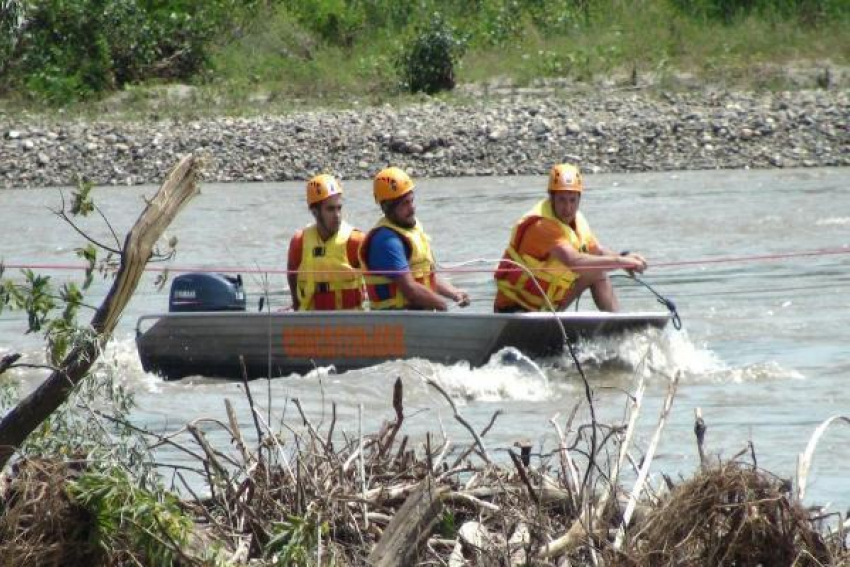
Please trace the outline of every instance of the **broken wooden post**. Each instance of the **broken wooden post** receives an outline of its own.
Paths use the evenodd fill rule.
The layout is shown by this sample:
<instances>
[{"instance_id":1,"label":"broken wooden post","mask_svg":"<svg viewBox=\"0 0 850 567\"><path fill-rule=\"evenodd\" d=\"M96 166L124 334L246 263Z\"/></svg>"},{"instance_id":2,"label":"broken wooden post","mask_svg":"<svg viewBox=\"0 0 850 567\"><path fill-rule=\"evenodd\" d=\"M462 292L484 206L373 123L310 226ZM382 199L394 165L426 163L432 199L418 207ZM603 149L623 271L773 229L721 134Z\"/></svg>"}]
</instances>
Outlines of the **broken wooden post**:
<instances>
[{"instance_id":1,"label":"broken wooden post","mask_svg":"<svg viewBox=\"0 0 850 567\"><path fill-rule=\"evenodd\" d=\"M368 564L374 567L392 567L414 564L418 558L421 547L427 540L443 509L442 496L448 489L444 487L437 489L430 478L425 478L417 490L410 494L395 514L368 559Z\"/></svg>"},{"instance_id":2,"label":"broken wooden post","mask_svg":"<svg viewBox=\"0 0 850 567\"><path fill-rule=\"evenodd\" d=\"M125 307L133 295L156 243L184 205L197 193L202 160L190 154L184 157L172 168L164 182L126 237L121 256L121 262L114 281L105 299L92 318L90 325L92 336L67 354L60 366L34 391L3 417L0 423L0 468L4 467L26 438L66 400L74 386L86 376L107 343Z\"/></svg>"},{"instance_id":3,"label":"broken wooden post","mask_svg":"<svg viewBox=\"0 0 850 567\"><path fill-rule=\"evenodd\" d=\"M704 450L704 440L707 427L702 416L701 408L695 408L695 418L694 431L696 438L701 467L706 468L706 458Z\"/></svg>"}]
</instances>

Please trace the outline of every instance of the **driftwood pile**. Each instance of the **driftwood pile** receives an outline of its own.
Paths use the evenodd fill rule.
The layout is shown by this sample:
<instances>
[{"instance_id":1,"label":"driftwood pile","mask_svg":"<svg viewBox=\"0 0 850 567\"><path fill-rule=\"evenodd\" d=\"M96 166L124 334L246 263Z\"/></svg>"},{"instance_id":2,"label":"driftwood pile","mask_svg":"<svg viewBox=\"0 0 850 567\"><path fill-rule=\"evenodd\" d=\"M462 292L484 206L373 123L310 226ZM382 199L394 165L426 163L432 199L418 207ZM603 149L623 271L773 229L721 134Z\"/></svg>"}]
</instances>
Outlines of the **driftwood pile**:
<instances>
[{"instance_id":1,"label":"driftwood pile","mask_svg":"<svg viewBox=\"0 0 850 567\"><path fill-rule=\"evenodd\" d=\"M200 419L168 438L144 431L156 445L169 444L194 457L206 484L204 495L176 469L173 478L182 483L183 509L195 522L193 542L174 552L181 565L208 565L210 558L197 550L217 547L228 565L635 565L850 565L842 531L830 533L817 512L803 508L791 495L791 484L742 461L709 464L707 459L696 476L675 486L670 479L657 490L641 480L652 449L632 460L625 444L633 432L632 420L622 427L573 423L576 412L560 424L553 418L561 443L551 454L532 454L528 445L508 449L508 458L495 461L483 442L496 417L481 431L470 430L472 443L455 446L448 438L427 435L415 441L405 434L401 380L394 385L395 418L370 435L336 432L336 410L321 431L305 415L298 400L291 401L300 414L300 425L272 432L247 390L259 443L249 449L229 400L225 402L228 420ZM93 517L64 494L63 484L83 467L38 459L22 459L4 480L0 526L0 563L5 564L74 565L125 564L90 545L95 528ZM214 447L210 441L212 428L224 429L231 439L228 447ZM626 491L619 466L631 462L630 491ZM147 564L141 554L127 564Z\"/></svg>"},{"instance_id":2,"label":"driftwood pile","mask_svg":"<svg viewBox=\"0 0 850 567\"><path fill-rule=\"evenodd\" d=\"M633 527L634 544L622 564L637 565L793 565L801 566L836 565L842 556L847 560L846 552L840 547L841 533L832 542L823 537L811 512L792 501L789 482L740 463L727 463L701 472L694 478L676 488L651 511L642 525Z\"/></svg>"}]
</instances>

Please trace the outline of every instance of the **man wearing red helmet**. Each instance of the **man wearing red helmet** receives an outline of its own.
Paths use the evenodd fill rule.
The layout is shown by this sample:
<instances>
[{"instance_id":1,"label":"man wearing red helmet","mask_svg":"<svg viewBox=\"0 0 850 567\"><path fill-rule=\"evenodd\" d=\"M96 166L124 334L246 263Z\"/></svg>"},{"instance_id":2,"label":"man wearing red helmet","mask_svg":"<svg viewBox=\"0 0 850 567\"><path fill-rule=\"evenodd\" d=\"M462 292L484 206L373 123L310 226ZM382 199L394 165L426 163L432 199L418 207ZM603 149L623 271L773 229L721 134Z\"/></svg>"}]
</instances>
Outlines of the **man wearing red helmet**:
<instances>
[{"instance_id":1,"label":"man wearing red helmet","mask_svg":"<svg viewBox=\"0 0 850 567\"><path fill-rule=\"evenodd\" d=\"M309 179L306 189L306 201L316 222L297 232L290 241L288 257L288 280L294 309L299 311L361 309L364 296L358 251L363 240L363 233L342 220L342 186L332 175L322 174Z\"/></svg>"},{"instance_id":2,"label":"man wearing red helmet","mask_svg":"<svg viewBox=\"0 0 850 567\"><path fill-rule=\"evenodd\" d=\"M404 309L447 310L447 303L443 298L450 299L463 308L469 304L469 296L438 276L434 270L434 261L429 238L415 216L414 185L407 173L396 167L389 167L379 172L373 182L373 190L376 202L380 205L384 215L365 238L360 252L361 262L366 269L365 281L371 309Z\"/></svg>"},{"instance_id":3,"label":"man wearing red helmet","mask_svg":"<svg viewBox=\"0 0 850 567\"><path fill-rule=\"evenodd\" d=\"M647 268L646 260L638 254L616 254L603 248L596 239L583 215L578 210L584 186L581 173L575 165L558 163L550 172L548 187L549 197L541 201L517 222L512 232L510 242L494 275L498 289L494 304L495 312L542 311L552 307L561 311L589 287L598 309L605 311L618 311L619 305L607 272L618 269L641 273Z\"/></svg>"}]
</instances>

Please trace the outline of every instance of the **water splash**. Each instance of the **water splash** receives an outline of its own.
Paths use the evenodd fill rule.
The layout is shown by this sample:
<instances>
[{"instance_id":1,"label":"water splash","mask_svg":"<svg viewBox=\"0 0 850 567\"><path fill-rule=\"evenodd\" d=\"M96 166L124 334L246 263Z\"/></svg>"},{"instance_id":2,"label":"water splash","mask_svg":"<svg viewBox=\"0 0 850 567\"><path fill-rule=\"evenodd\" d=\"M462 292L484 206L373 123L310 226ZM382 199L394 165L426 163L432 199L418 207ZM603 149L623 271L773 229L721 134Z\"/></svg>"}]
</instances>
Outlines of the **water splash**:
<instances>
[{"instance_id":1,"label":"water splash","mask_svg":"<svg viewBox=\"0 0 850 567\"><path fill-rule=\"evenodd\" d=\"M630 377L636 372L641 372L648 376L655 374L671 376L680 370L685 376L720 371L726 366L714 352L691 341L686 331L668 331L651 330L581 341L577 344L576 355L585 370L592 373L620 373ZM566 353L557 360L551 361L552 367L572 368L573 362Z\"/></svg>"},{"instance_id":2,"label":"water splash","mask_svg":"<svg viewBox=\"0 0 850 567\"><path fill-rule=\"evenodd\" d=\"M823 219L819 219L814 223L818 226L837 225L841 226L850 225L850 217L830 217Z\"/></svg>"},{"instance_id":3,"label":"water splash","mask_svg":"<svg viewBox=\"0 0 850 567\"><path fill-rule=\"evenodd\" d=\"M476 401L480 402L517 401L541 401L549 399L554 395L545 372L538 364L514 348L506 348L497 353L483 366L474 368L464 361L450 365L437 364L422 360L401 362L411 374L417 375L424 382L425 378L430 378L438 384L457 402L462 404Z\"/></svg>"},{"instance_id":4,"label":"water splash","mask_svg":"<svg viewBox=\"0 0 850 567\"><path fill-rule=\"evenodd\" d=\"M774 361L770 361L734 366L723 360L719 354L704 344L699 344L692 341L686 330L677 331L667 328L663 331L653 330L580 342L576 350L577 357L590 381L618 382L630 381L638 372L650 380L654 377L667 378L681 371L683 383L712 382L743 382L776 379L802 379L803 375L793 369L789 369ZM575 382L577 376L572 359L566 353L558 358L545 361L544 366L549 376L564 381Z\"/></svg>"},{"instance_id":5,"label":"water splash","mask_svg":"<svg viewBox=\"0 0 850 567\"><path fill-rule=\"evenodd\" d=\"M163 378L153 373L145 372L141 365L134 339L130 336L114 338L109 343L99 359L95 374L106 372L105 366L109 367L116 378L122 385L133 390L154 393L162 392L164 382Z\"/></svg>"},{"instance_id":6,"label":"water splash","mask_svg":"<svg viewBox=\"0 0 850 567\"><path fill-rule=\"evenodd\" d=\"M800 372L792 368L787 368L774 361L768 361L759 363L745 365L740 367L727 367L720 371L706 374L700 377L704 380L718 382L730 382L739 383L754 382L776 380L804 380L805 376Z\"/></svg>"}]
</instances>

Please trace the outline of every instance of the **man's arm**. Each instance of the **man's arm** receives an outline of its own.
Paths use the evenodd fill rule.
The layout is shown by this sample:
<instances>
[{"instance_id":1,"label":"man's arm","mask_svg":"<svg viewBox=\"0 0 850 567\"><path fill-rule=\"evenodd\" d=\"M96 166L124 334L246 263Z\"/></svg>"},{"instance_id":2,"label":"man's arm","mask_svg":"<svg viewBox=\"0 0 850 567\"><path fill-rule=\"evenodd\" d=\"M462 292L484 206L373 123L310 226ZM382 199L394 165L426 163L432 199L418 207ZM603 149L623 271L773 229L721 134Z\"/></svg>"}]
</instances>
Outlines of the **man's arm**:
<instances>
[{"instance_id":1,"label":"man's arm","mask_svg":"<svg viewBox=\"0 0 850 567\"><path fill-rule=\"evenodd\" d=\"M303 233L299 230L291 239L288 253L287 270L287 278L293 306L293 310L298 311L300 307L297 285L297 271L301 262L301 252Z\"/></svg>"},{"instance_id":2,"label":"man's arm","mask_svg":"<svg viewBox=\"0 0 850 567\"><path fill-rule=\"evenodd\" d=\"M646 269L647 263L640 255L634 254L623 255L613 254L599 247L600 255L580 253L567 243L559 243L551 249L550 255L564 264L572 270L581 272L596 271L612 271L618 269L623 269L627 271L641 273Z\"/></svg>"},{"instance_id":3,"label":"man's arm","mask_svg":"<svg viewBox=\"0 0 850 567\"><path fill-rule=\"evenodd\" d=\"M371 269L376 272L387 271L386 277L391 278L412 308L431 309L444 311L448 308L442 298L427 287L417 282L411 274L404 245L401 237L392 230L384 228L379 230L375 235L368 253L368 263Z\"/></svg>"},{"instance_id":4,"label":"man's arm","mask_svg":"<svg viewBox=\"0 0 850 567\"><path fill-rule=\"evenodd\" d=\"M435 278L437 293L451 300L461 307L467 307L470 303L470 299L468 293L455 287L447 281L437 275Z\"/></svg>"},{"instance_id":5,"label":"man's arm","mask_svg":"<svg viewBox=\"0 0 850 567\"><path fill-rule=\"evenodd\" d=\"M415 280L410 272L398 275L394 279L396 284L398 285L399 289L411 306L426 309L431 309L441 311L447 311L447 304L439 295L427 287L419 283Z\"/></svg>"}]
</instances>

